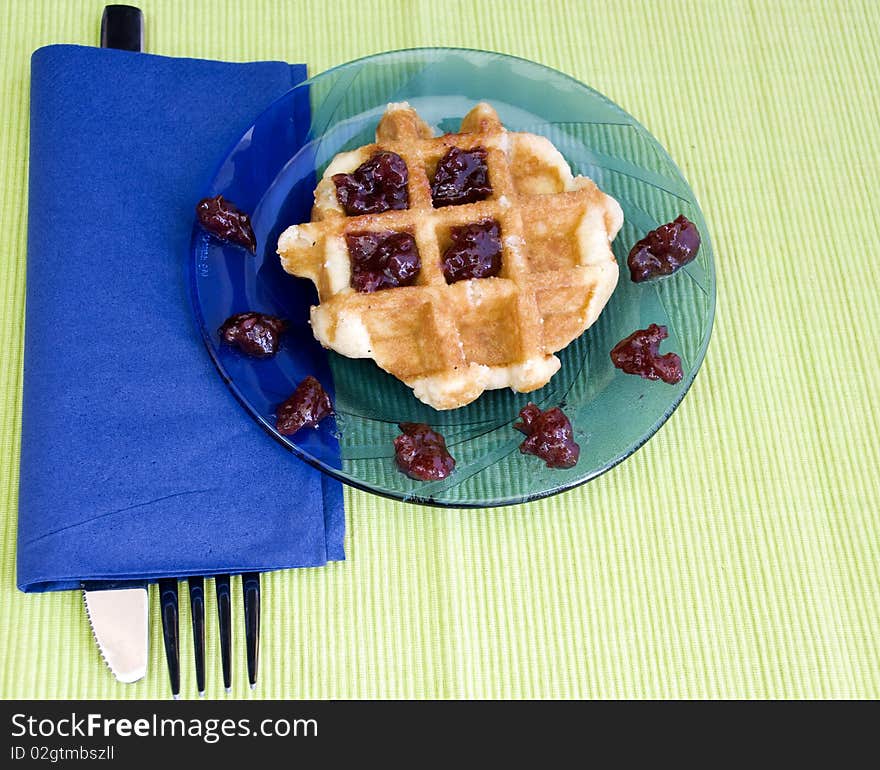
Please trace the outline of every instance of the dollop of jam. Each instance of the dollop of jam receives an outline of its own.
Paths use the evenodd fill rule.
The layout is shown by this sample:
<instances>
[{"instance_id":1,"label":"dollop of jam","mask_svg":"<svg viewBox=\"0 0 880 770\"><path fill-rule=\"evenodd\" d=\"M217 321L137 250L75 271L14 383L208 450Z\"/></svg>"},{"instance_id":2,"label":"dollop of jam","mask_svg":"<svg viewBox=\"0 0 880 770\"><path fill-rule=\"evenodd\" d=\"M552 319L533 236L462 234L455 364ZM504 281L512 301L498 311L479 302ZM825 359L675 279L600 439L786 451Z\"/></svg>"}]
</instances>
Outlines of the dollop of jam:
<instances>
[{"instance_id":1,"label":"dollop of jam","mask_svg":"<svg viewBox=\"0 0 880 770\"><path fill-rule=\"evenodd\" d=\"M518 414L522 421L513 426L527 436L520 446L520 451L524 454L533 454L545 461L548 468L571 468L579 461L580 446L574 440L571 422L558 406L542 412L538 406L530 402Z\"/></svg>"},{"instance_id":2,"label":"dollop of jam","mask_svg":"<svg viewBox=\"0 0 880 770\"><path fill-rule=\"evenodd\" d=\"M394 152L382 151L377 153L351 173L343 174L335 174L332 178L335 185L339 202L348 216L379 213L389 210L399 210L408 208L408 170L403 159Z\"/></svg>"},{"instance_id":3,"label":"dollop of jam","mask_svg":"<svg viewBox=\"0 0 880 770\"><path fill-rule=\"evenodd\" d=\"M694 259L697 255L702 240L695 224L687 219L684 215L680 215L672 222L665 224L650 232L633 246L628 257L628 264L633 282L641 282L671 274Z\"/></svg>"},{"instance_id":4,"label":"dollop of jam","mask_svg":"<svg viewBox=\"0 0 880 770\"><path fill-rule=\"evenodd\" d=\"M196 206L196 213L203 228L212 234L222 239L242 246L252 253L256 252L256 241L249 216L220 195L214 197L202 199Z\"/></svg>"},{"instance_id":5,"label":"dollop of jam","mask_svg":"<svg viewBox=\"0 0 880 770\"><path fill-rule=\"evenodd\" d=\"M672 352L660 356L659 351L660 342L668 337L668 327L651 323L647 329L638 330L615 345L610 354L613 364L624 372L637 375L650 380L660 379L669 384L674 384L682 380L683 374L680 356Z\"/></svg>"},{"instance_id":6,"label":"dollop of jam","mask_svg":"<svg viewBox=\"0 0 880 770\"><path fill-rule=\"evenodd\" d=\"M399 428L404 433L394 439L395 455L398 466L408 476L416 480L431 481L446 478L455 468L455 461L448 451L444 437L425 424L419 423L400 423Z\"/></svg>"},{"instance_id":7,"label":"dollop of jam","mask_svg":"<svg viewBox=\"0 0 880 770\"><path fill-rule=\"evenodd\" d=\"M292 395L276 409L276 429L283 435L292 435L304 427L315 427L326 417L332 413L332 404L329 396L315 377L308 375L298 386Z\"/></svg>"},{"instance_id":8,"label":"dollop of jam","mask_svg":"<svg viewBox=\"0 0 880 770\"><path fill-rule=\"evenodd\" d=\"M228 317L219 330L219 334L222 341L228 345L236 347L249 356L260 358L266 358L274 356L279 348L281 335L285 330L287 325L284 320L273 316L257 312L245 312Z\"/></svg>"},{"instance_id":9,"label":"dollop of jam","mask_svg":"<svg viewBox=\"0 0 880 770\"><path fill-rule=\"evenodd\" d=\"M488 180L487 151L481 147L470 150L463 150L453 146L439 161L431 186L433 205L439 207L476 202L486 198L493 192Z\"/></svg>"},{"instance_id":10,"label":"dollop of jam","mask_svg":"<svg viewBox=\"0 0 880 770\"><path fill-rule=\"evenodd\" d=\"M416 242L411 234L404 232L383 231L375 232L349 233L345 236L351 260L351 286L360 292L369 293L386 288L413 285L422 265Z\"/></svg>"},{"instance_id":11,"label":"dollop of jam","mask_svg":"<svg viewBox=\"0 0 880 770\"><path fill-rule=\"evenodd\" d=\"M475 223L451 228L450 234L452 242L443 254L442 265L447 285L461 280L490 277L499 275L502 265L502 248L499 225L496 220L485 220Z\"/></svg>"}]
</instances>

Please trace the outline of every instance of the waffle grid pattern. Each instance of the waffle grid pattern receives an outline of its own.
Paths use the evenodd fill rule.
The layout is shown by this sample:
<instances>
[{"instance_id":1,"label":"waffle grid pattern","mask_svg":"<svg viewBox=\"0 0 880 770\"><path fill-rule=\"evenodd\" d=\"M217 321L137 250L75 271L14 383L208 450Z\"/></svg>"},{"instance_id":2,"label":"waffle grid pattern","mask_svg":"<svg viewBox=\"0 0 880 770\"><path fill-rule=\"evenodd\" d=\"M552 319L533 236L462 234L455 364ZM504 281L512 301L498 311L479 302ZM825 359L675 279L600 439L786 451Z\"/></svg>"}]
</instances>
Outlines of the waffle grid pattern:
<instances>
[{"instance_id":1,"label":"waffle grid pattern","mask_svg":"<svg viewBox=\"0 0 880 770\"><path fill-rule=\"evenodd\" d=\"M479 104L464 118L460 133L436 137L408 105L390 105L377 130L377 143L338 157L349 171L381 150L396 152L408 166L409 209L346 217L335 198L332 177L339 169L339 161L332 162L318 187L312 224L291 227L279 240L279 253L288 272L315 280L322 304L312 310L312 322L317 337L326 345L352 357L368 357L415 389L417 397L437 408L453 408L472 401L487 388L508 386L523 393L542 387L560 367L554 354L582 333L598 317L617 281L617 269L609 244L620 226L619 207L586 178L573 179L560 155L537 137L507 133L490 105ZM407 232L414 236L422 263L415 285L365 294L353 291L345 235L384 231ZM488 220L499 222L502 244L502 267L500 276L447 283L441 266L452 228ZM438 162L452 146L465 150L485 148L492 194L478 202L434 208L430 182ZM351 336L344 327L354 317L367 332L368 343L360 336L355 348L347 341ZM601 232L598 241L581 233L584 224L590 233Z\"/></svg>"}]
</instances>

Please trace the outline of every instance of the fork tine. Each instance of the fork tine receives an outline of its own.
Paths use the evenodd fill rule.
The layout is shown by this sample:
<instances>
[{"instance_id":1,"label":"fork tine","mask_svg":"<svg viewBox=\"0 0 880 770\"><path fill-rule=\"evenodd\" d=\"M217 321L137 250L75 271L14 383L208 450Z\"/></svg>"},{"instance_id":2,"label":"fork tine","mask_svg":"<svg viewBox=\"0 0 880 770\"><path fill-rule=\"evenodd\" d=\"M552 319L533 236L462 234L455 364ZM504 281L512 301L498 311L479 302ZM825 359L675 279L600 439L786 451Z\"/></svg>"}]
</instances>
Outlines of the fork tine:
<instances>
[{"instance_id":1,"label":"fork tine","mask_svg":"<svg viewBox=\"0 0 880 770\"><path fill-rule=\"evenodd\" d=\"M190 576L188 580L191 611L196 678L199 696L204 698L205 692L205 611L204 578L200 576Z\"/></svg>"},{"instance_id":2,"label":"fork tine","mask_svg":"<svg viewBox=\"0 0 880 770\"><path fill-rule=\"evenodd\" d=\"M259 572L242 574L242 582L245 622L245 629L247 653L248 678L251 689L255 689L256 684L259 656L261 588Z\"/></svg>"},{"instance_id":3,"label":"fork tine","mask_svg":"<svg viewBox=\"0 0 880 770\"><path fill-rule=\"evenodd\" d=\"M164 644L173 698L178 700L180 691L179 642L178 581L173 578L166 578L158 581Z\"/></svg>"},{"instance_id":4,"label":"fork tine","mask_svg":"<svg viewBox=\"0 0 880 770\"><path fill-rule=\"evenodd\" d=\"M227 693L231 692L231 594L230 575L217 575L215 579L221 652L224 686Z\"/></svg>"}]
</instances>

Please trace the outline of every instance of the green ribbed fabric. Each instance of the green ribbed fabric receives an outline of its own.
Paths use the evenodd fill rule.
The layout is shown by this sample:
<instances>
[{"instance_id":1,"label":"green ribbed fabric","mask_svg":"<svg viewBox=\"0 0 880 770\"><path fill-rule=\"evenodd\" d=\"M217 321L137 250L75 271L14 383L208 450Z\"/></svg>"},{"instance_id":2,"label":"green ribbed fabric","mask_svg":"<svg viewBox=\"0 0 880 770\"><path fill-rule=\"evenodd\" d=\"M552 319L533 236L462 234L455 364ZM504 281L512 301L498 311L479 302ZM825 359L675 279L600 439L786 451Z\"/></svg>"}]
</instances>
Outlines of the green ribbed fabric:
<instances>
[{"instance_id":1,"label":"green ribbed fabric","mask_svg":"<svg viewBox=\"0 0 880 770\"><path fill-rule=\"evenodd\" d=\"M429 510L347 491L347 563L265 576L261 685L253 695L245 687L243 641L238 638L236 697L880 697L880 409L877 405L880 179L880 6L872 0L837 2L498 1L188 2L140 0L147 17L147 48L154 53L235 60L264 59L307 61L313 72L379 50L425 45L456 45L505 51L564 70L608 95L642 121L668 149L692 184L710 224L720 280L715 333L703 370L682 406L652 441L618 468L579 490L526 506L486 511ZM0 432L0 697L167 697L158 614L153 618L150 673L137 685L117 685L96 653L78 593L24 596L14 589L14 575L25 273L29 55L48 42L96 43L103 1L22 0L0 4L0 160ZM194 694L190 640L183 632L184 693ZM209 655L209 696L221 691L218 654ZM217 649L212 623L208 650Z\"/></svg>"}]
</instances>

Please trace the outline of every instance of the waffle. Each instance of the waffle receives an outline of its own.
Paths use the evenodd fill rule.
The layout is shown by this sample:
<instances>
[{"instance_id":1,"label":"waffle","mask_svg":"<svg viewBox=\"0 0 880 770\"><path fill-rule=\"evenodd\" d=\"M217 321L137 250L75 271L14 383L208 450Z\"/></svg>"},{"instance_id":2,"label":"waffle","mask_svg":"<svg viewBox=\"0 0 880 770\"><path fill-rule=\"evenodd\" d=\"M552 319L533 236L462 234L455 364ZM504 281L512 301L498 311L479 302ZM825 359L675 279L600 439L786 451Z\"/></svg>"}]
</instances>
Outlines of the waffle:
<instances>
[{"instance_id":1,"label":"waffle","mask_svg":"<svg viewBox=\"0 0 880 770\"><path fill-rule=\"evenodd\" d=\"M620 205L586 177L573 177L567 163L549 140L535 134L507 132L491 105L478 103L463 119L459 133L436 136L407 103L390 104L377 127L375 143L335 156L316 188L311 222L289 227L280 237L277 249L286 272L313 280L321 303L310 310L314 336L325 346L351 358L373 358L379 366L411 387L418 399L439 410L456 408L474 401L484 390L507 387L525 393L544 386L561 366L555 354L593 325L617 285L618 267L610 247L624 220ZM403 231L415 236L422 266L414 284L360 294L351 287L352 270L345 235L369 231ZM347 217L337 197L333 174L350 173L382 149L397 153L407 164L409 208ZM502 265L499 276L446 283L440 259L450 241L450 228L489 219L497 220L501 229ZM452 146L467 150L484 147L492 193L483 201L433 208L430 182L439 161Z\"/></svg>"}]
</instances>

